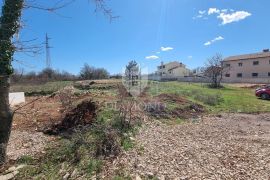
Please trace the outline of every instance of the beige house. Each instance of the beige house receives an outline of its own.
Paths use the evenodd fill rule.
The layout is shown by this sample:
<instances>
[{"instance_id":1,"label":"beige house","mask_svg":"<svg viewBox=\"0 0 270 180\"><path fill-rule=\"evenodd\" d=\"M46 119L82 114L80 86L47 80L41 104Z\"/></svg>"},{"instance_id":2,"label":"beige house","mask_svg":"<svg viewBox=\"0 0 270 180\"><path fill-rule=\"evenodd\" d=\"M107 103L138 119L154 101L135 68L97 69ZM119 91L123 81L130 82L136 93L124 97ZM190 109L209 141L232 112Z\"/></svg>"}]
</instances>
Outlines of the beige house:
<instances>
[{"instance_id":1,"label":"beige house","mask_svg":"<svg viewBox=\"0 0 270 180\"><path fill-rule=\"evenodd\" d=\"M248 54L244 55L232 56L227 58L223 60L223 65L227 67L224 73L224 78L223 78L225 82L233 82L254 83L269 83L270 81L270 53L268 49L267 49L260 53Z\"/></svg>"},{"instance_id":2,"label":"beige house","mask_svg":"<svg viewBox=\"0 0 270 180\"><path fill-rule=\"evenodd\" d=\"M158 66L158 70L156 72L157 75L164 77L180 77L189 76L189 75L191 71L188 69L186 67L183 63L175 61L174 62L170 62L165 64L163 63L162 62L160 66Z\"/></svg>"}]
</instances>

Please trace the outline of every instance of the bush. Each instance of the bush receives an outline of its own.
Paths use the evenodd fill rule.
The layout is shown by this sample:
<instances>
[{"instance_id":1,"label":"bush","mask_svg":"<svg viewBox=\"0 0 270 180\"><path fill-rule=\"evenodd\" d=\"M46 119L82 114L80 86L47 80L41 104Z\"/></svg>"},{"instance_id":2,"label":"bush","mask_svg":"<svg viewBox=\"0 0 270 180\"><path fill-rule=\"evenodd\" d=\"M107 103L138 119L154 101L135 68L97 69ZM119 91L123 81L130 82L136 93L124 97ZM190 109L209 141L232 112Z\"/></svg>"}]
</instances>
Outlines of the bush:
<instances>
[{"instance_id":1,"label":"bush","mask_svg":"<svg viewBox=\"0 0 270 180\"><path fill-rule=\"evenodd\" d=\"M224 100L222 96L218 94L213 94L215 95L209 94L205 94L199 93L195 95L194 98L196 100L203 102L203 103L211 106L215 106L219 104Z\"/></svg>"},{"instance_id":2,"label":"bush","mask_svg":"<svg viewBox=\"0 0 270 180\"><path fill-rule=\"evenodd\" d=\"M95 173L99 173L101 171L102 167L102 162L101 160L93 159L91 160L90 160L87 166L87 173L91 175L92 174L95 172Z\"/></svg>"},{"instance_id":3,"label":"bush","mask_svg":"<svg viewBox=\"0 0 270 180\"><path fill-rule=\"evenodd\" d=\"M109 73L106 69L102 68L98 68L92 67L87 64L85 64L83 68L81 70L80 74L80 78L84 80L101 79L108 79L109 77Z\"/></svg>"}]
</instances>

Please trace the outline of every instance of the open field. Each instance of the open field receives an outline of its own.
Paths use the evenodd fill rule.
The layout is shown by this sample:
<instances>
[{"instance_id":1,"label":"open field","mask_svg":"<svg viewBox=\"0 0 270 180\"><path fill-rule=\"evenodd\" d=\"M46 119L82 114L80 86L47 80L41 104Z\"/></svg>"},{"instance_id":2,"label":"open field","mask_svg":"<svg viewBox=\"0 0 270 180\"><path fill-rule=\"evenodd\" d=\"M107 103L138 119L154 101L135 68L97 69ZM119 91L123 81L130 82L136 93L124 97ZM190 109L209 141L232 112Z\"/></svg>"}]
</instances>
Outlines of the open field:
<instances>
[{"instance_id":1,"label":"open field","mask_svg":"<svg viewBox=\"0 0 270 180\"><path fill-rule=\"evenodd\" d=\"M208 88L205 84L195 83L169 82L162 82L160 83L150 83L150 87L149 94L152 96L158 95L163 93L176 94L186 97L190 100L196 102L201 103L207 107L209 111L216 112L243 112L247 113L266 112L270 112L270 101L263 101L255 97L255 88L259 85L251 84L226 84L224 88L220 89L214 89ZM67 81L68 82L51 82L43 84L37 85L15 85L10 88L12 92L18 91L25 92L29 95L34 95L51 94L67 86L71 86L75 83ZM95 92L100 90L113 93L115 94L115 84L121 83L121 80L99 80L89 88L89 92ZM212 103L216 106L212 106L210 101L212 99L221 98ZM207 102L209 99L209 103Z\"/></svg>"},{"instance_id":2,"label":"open field","mask_svg":"<svg viewBox=\"0 0 270 180\"><path fill-rule=\"evenodd\" d=\"M203 103L210 111L215 113L220 112L242 112L247 113L266 112L270 112L270 101L264 101L255 97L255 88L245 88L235 87L234 85L226 84L224 88L220 89L212 89L203 84L195 83L188 84L190 83L170 82L162 82L152 86L150 92L153 95L164 93L175 93L185 97L195 102ZM211 99L217 98L217 96L221 99L214 106L208 105L211 104ZM201 99L201 96L206 97Z\"/></svg>"},{"instance_id":3,"label":"open field","mask_svg":"<svg viewBox=\"0 0 270 180\"><path fill-rule=\"evenodd\" d=\"M186 179L217 178L238 178L253 179L254 177L267 178L269 173L267 169L269 165L268 156L269 141L267 137L270 133L269 126L270 101L265 101L258 99L254 96L254 87L242 88L238 86L227 85L221 89L211 89L203 84L194 84L175 82L149 82L148 88L136 99L135 103L143 105L143 109L136 109L133 115L137 121L131 129L122 129L118 117L119 109L106 104L121 101L119 85L122 80L107 80L91 82L55 82L32 86L13 86L12 90L24 90L28 92L27 103L39 99L24 107L15 115L8 155L14 164L26 164L31 165L21 170L16 178L21 179L45 178L60 179L67 176L71 179L88 179L92 177L99 177L103 179L134 179L139 176L146 179L182 178ZM59 124L66 116L70 110L84 101L90 99L96 102L99 107L96 118L90 120L94 122L85 129L67 136L57 135L53 136L42 134L43 130L53 124ZM117 150L117 157L96 157L101 142L108 142L107 135L112 139L116 138L121 150ZM40 96L42 91L48 92L48 96ZM158 103L159 109L153 109L153 104Z\"/></svg>"}]
</instances>

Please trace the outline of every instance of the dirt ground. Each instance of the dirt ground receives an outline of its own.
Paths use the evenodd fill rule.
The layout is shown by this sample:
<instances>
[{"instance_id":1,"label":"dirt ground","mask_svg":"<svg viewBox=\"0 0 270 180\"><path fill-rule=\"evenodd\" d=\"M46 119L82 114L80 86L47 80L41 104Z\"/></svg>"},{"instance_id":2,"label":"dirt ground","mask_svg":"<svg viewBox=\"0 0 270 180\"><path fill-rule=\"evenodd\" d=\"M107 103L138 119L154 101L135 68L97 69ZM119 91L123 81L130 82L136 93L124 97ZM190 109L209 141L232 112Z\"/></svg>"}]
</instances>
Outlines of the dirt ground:
<instances>
[{"instance_id":1,"label":"dirt ground","mask_svg":"<svg viewBox=\"0 0 270 180\"><path fill-rule=\"evenodd\" d=\"M105 164L103 173L100 175L104 179L111 179L117 175L121 176L128 175L135 179L143 178L176 179L270 179L270 114L226 114L206 116L200 117L204 111L199 107L192 108L183 110L196 113L188 113L192 119L191 122L187 122L180 124L169 125L156 120L146 122L135 137L136 145L133 149L127 152L123 152L118 158ZM52 123L57 123L63 116L63 108L61 102L57 97L47 97L41 98L37 101L20 109L14 118L14 122L11 137L8 148L8 158L14 161L24 155L36 156L45 153L45 148L57 137L47 136L40 132L44 127ZM163 102L169 101L173 103L184 104L189 102L185 99L162 95L156 97ZM105 101L112 97L101 92L97 96L101 101ZM96 95L92 94L85 94L80 99L92 97ZM37 97L27 97L27 103L37 99ZM147 93L146 95L141 99L147 99Z\"/></svg>"},{"instance_id":2,"label":"dirt ground","mask_svg":"<svg viewBox=\"0 0 270 180\"><path fill-rule=\"evenodd\" d=\"M15 109L22 106L15 114L13 124L12 131L8 147L8 156L9 160L16 160L24 155L34 156L38 155L42 155L46 147L48 147L49 143L58 138L50 136L45 135L42 131L53 124L57 124L64 118L65 114L65 109L61 101L60 97L56 94L55 96L34 96L26 98L26 103L12 108ZM103 99L113 99L105 93L99 92L101 93L89 93L83 94L78 97L73 95L67 99L71 99L71 102L75 104L84 100L89 99L95 98L101 102L106 101Z\"/></svg>"},{"instance_id":3,"label":"dirt ground","mask_svg":"<svg viewBox=\"0 0 270 180\"><path fill-rule=\"evenodd\" d=\"M138 134L136 138L137 148L123 154L118 159L106 165L103 177L110 178L120 173L131 174L132 178L138 177L145 178L151 178L156 177L160 179L270 179L270 114L262 114L258 115L246 114L223 114L219 116L204 117L199 122L170 126L154 121L145 126Z\"/></svg>"}]
</instances>

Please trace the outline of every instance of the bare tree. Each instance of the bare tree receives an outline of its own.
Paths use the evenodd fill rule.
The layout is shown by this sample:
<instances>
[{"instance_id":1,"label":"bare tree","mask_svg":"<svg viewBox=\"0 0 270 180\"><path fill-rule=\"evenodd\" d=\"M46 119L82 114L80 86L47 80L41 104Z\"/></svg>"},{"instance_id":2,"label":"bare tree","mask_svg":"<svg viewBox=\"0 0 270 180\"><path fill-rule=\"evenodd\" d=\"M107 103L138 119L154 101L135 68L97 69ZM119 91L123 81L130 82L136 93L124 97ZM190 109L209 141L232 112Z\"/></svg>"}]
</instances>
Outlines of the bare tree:
<instances>
[{"instance_id":1,"label":"bare tree","mask_svg":"<svg viewBox=\"0 0 270 180\"><path fill-rule=\"evenodd\" d=\"M24 8L34 8L51 12L55 12L56 10L64 7L76 0L67 1L63 3L65 1L61 0L57 1L55 5L50 8L35 4L35 0L28 1L24 0L4 0L3 2L1 15L0 20L0 125L0 165L5 163L6 157L6 152L7 146L9 139L12 125L13 117L13 113L10 108L9 101L10 79L13 72L12 62L14 59L14 53L17 51L36 51L36 46L28 47L23 47L21 43L14 41L14 36L19 33L21 26L21 18L22 12ZM111 10L106 7L105 0L92 0L96 6L96 11L101 11L112 20L114 17Z\"/></svg>"},{"instance_id":2,"label":"bare tree","mask_svg":"<svg viewBox=\"0 0 270 180\"><path fill-rule=\"evenodd\" d=\"M224 66L223 63L223 59L221 54L217 54L212 57L208 59L205 65L204 71L204 75L209 78L211 82L210 87L215 88L220 88L221 86L221 82L223 78L223 74L228 70L228 67Z\"/></svg>"},{"instance_id":3,"label":"bare tree","mask_svg":"<svg viewBox=\"0 0 270 180\"><path fill-rule=\"evenodd\" d=\"M97 68L87 65L89 64L84 64L84 65L80 72L80 78L85 80L100 79L108 79L109 77L109 73L106 69L102 68Z\"/></svg>"}]
</instances>

